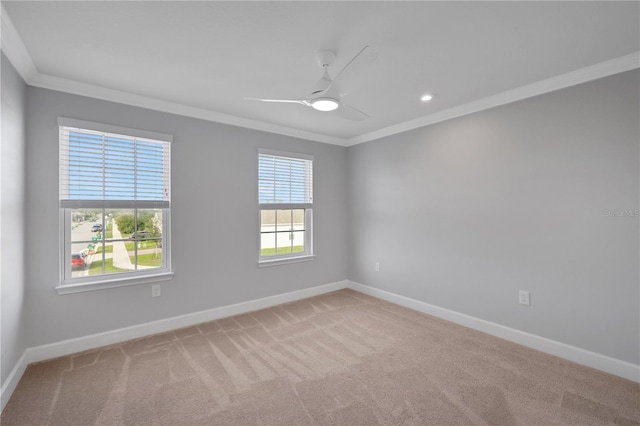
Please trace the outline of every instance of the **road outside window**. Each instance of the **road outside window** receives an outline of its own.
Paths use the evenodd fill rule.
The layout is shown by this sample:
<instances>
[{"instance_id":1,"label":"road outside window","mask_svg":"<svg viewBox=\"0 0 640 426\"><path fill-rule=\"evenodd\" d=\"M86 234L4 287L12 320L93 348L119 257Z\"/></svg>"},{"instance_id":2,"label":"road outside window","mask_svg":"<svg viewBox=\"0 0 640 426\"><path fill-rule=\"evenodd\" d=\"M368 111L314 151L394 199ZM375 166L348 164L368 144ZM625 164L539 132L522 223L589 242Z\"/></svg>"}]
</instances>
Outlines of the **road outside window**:
<instances>
[{"instance_id":1,"label":"road outside window","mask_svg":"<svg viewBox=\"0 0 640 426\"><path fill-rule=\"evenodd\" d=\"M100 284L106 282L122 285L118 281L134 281L141 277L152 277L171 271L170 264L170 136L59 117L60 133L60 204L61 226L61 283L59 287ZM156 140L150 136L160 136Z\"/></svg>"}]
</instances>

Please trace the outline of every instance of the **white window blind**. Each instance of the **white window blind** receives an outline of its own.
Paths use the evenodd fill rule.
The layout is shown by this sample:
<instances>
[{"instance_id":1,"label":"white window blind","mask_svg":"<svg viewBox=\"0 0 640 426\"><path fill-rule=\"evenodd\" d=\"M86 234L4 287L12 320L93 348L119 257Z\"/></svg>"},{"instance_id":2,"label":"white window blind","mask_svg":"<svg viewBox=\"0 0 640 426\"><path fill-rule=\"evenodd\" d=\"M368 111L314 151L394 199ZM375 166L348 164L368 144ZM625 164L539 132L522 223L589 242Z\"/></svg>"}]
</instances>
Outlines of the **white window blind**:
<instances>
[{"instance_id":1,"label":"white window blind","mask_svg":"<svg viewBox=\"0 0 640 426\"><path fill-rule=\"evenodd\" d=\"M260 151L259 156L259 202L264 208L271 209L279 205L286 205L291 208L311 208L313 201L313 187L312 176L313 158L305 156L297 157L283 156Z\"/></svg>"},{"instance_id":2,"label":"white window blind","mask_svg":"<svg viewBox=\"0 0 640 426\"><path fill-rule=\"evenodd\" d=\"M308 155L281 152L261 149L258 156L258 170L260 234L259 265L266 266L313 258L312 220L313 216L313 157Z\"/></svg>"},{"instance_id":3,"label":"white window blind","mask_svg":"<svg viewBox=\"0 0 640 426\"><path fill-rule=\"evenodd\" d=\"M60 202L62 208L88 207L125 208L129 207L148 208L169 208L171 192L170 183L170 142L140 137L124 136L119 134L64 125L60 125Z\"/></svg>"}]
</instances>

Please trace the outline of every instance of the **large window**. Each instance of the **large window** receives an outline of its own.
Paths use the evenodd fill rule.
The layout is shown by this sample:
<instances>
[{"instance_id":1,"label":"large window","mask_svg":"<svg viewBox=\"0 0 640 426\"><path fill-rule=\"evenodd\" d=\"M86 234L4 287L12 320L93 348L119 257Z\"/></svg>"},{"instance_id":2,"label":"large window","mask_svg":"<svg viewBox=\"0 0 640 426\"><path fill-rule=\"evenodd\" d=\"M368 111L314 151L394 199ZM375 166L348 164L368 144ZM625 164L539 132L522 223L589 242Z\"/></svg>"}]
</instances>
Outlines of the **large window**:
<instances>
[{"instance_id":1,"label":"large window","mask_svg":"<svg viewBox=\"0 0 640 426\"><path fill-rule=\"evenodd\" d=\"M170 276L170 211L171 207L170 176L170 144L172 136L69 119L60 117L58 121L60 162L59 188L61 231L61 283L57 291L62 292L166 279Z\"/></svg>"},{"instance_id":2,"label":"large window","mask_svg":"<svg viewBox=\"0 0 640 426\"><path fill-rule=\"evenodd\" d=\"M267 264L283 260L297 260L311 258L313 254L312 239L312 228L313 194L312 188L313 164L313 157L307 155L284 153L264 150L260 150L258 163L259 189L260 245L259 259L262 264Z\"/></svg>"}]
</instances>

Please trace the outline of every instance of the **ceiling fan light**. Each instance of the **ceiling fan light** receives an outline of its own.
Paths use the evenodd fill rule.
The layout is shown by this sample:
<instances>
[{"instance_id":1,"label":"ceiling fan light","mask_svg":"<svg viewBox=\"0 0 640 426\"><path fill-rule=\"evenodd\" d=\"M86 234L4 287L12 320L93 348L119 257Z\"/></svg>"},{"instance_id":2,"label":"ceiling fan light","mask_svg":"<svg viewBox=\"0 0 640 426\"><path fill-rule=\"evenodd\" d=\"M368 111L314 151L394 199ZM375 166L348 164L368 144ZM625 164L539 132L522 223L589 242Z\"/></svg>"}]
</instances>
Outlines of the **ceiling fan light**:
<instances>
[{"instance_id":1,"label":"ceiling fan light","mask_svg":"<svg viewBox=\"0 0 640 426\"><path fill-rule=\"evenodd\" d=\"M338 108L340 104L337 100L330 98L318 98L311 101L311 106L316 110L325 112L332 111Z\"/></svg>"}]
</instances>

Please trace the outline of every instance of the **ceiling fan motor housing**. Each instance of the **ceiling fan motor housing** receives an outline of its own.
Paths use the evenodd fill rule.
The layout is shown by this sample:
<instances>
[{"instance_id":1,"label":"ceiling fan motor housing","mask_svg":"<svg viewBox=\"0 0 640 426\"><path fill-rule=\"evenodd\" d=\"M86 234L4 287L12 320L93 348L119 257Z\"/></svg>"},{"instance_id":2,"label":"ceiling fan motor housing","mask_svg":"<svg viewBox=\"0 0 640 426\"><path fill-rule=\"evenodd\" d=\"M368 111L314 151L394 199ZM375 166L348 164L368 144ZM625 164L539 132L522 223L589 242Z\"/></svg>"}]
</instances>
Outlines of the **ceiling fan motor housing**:
<instances>
[{"instance_id":1,"label":"ceiling fan motor housing","mask_svg":"<svg viewBox=\"0 0 640 426\"><path fill-rule=\"evenodd\" d=\"M334 63L336 55L334 52L327 50L322 50L317 53L316 59L320 67L325 67L330 66Z\"/></svg>"}]
</instances>

